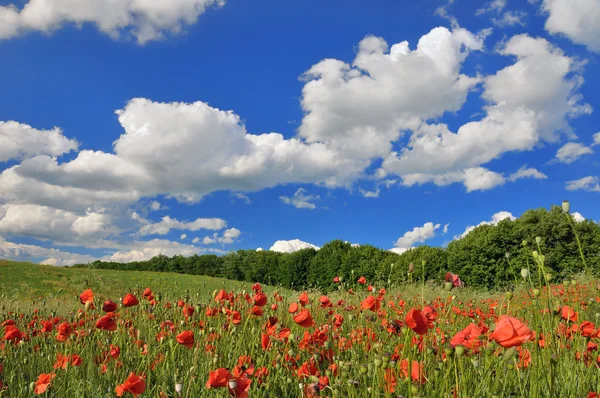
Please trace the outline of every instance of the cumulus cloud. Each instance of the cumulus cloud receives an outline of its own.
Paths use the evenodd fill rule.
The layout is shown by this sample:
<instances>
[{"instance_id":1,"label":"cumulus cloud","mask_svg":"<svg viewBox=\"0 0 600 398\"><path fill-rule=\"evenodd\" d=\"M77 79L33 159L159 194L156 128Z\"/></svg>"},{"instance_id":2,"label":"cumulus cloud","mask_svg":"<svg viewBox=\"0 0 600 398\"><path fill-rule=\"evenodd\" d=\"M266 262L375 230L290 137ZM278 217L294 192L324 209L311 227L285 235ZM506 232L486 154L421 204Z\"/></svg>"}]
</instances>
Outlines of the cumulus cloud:
<instances>
[{"instance_id":1,"label":"cumulus cloud","mask_svg":"<svg viewBox=\"0 0 600 398\"><path fill-rule=\"evenodd\" d=\"M586 219L582 214L578 212L573 212L575 213L571 213L572 216L575 222L582 222L586 220Z\"/></svg>"},{"instance_id":2,"label":"cumulus cloud","mask_svg":"<svg viewBox=\"0 0 600 398\"><path fill-rule=\"evenodd\" d=\"M214 230L219 230L225 228L227 225L226 221L218 218L199 218L191 222L182 222L168 216L164 216L159 223L149 223L141 227L139 231L139 236L156 235L166 235L172 230L197 231L201 229Z\"/></svg>"},{"instance_id":3,"label":"cumulus cloud","mask_svg":"<svg viewBox=\"0 0 600 398\"><path fill-rule=\"evenodd\" d=\"M546 30L551 33L564 35L574 42L580 44L587 46L590 51L600 52L600 3L596 0L543 0L542 9L549 15L545 25Z\"/></svg>"},{"instance_id":4,"label":"cumulus cloud","mask_svg":"<svg viewBox=\"0 0 600 398\"><path fill-rule=\"evenodd\" d=\"M208 245L219 243L224 245L233 243L240 237L241 233L240 229L235 228L231 228L224 231L222 235L215 233L211 236L205 236L202 241L203 244Z\"/></svg>"},{"instance_id":5,"label":"cumulus cloud","mask_svg":"<svg viewBox=\"0 0 600 398\"><path fill-rule=\"evenodd\" d=\"M311 195L307 194L305 189L299 188L292 197L280 196L280 199L283 203L291 205L297 208L313 209L317 208L315 204L310 201L312 201L320 199L319 195Z\"/></svg>"},{"instance_id":6,"label":"cumulus cloud","mask_svg":"<svg viewBox=\"0 0 600 398\"><path fill-rule=\"evenodd\" d=\"M468 226L465 230L460 236L457 236L453 239L459 239L463 238L469 234L473 230L477 227L484 225L496 225L501 221L507 219L511 220L515 220L517 218L513 214L507 211L502 211L495 213L489 221L483 221L476 225Z\"/></svg>"},{"instance_id":7,"label":"cumulus cloud","mask_svg":"<svg viewBox=\"0 0 600 398\"><path fill-rule=\"evenodd\" d=\"M61 129L56 127L51 130L39 130L25 124L21 124L13 121L4 122L0 121L0 162L5 162L12 159L22 159L38 155L42 155L59 156L66 153L77 150L78 144L76 140L69 139L64 136Z\"/></svg>"},{"instance_id":8,"label":"cumulus cloud","mask_svg":"<svg viewBox=\"0 0 600 398\"><path fill-rule=\"evenodd\" d=\"M371 191L365 190L361 188L359 191L363 197L368 198L378 198L380 194L380 190L381 189L377 188L373 191Z\"/></svg>"},{"instance_id":9,"label":"cumulus cloud","mask_svg":"<svg viewBox=\"0 0 600 398\"><path fill-rule=\"evenodd\" d=\"M576 180L568 181L566 184L566 189L570 191L583 190L593 192L600 192L600 179L595 176L589 176Z\"/></svg>"},{"instance_id":10,"label":"cumulus cloud","mask_svg":"<svg viewBox=\"0 0 600 398\"><path fill-rule=\"evenodd\" d=\"M326 142L328 146L356 159L366 160L387 155L391 149L391 143L399 138L403 129L414 127L420 120L438 117L446 112L459 110L465 101L468 93L481 79L460 74L461 65L470 51L483 48L483 39L461 28L453 31L440 27L434 29L420 39L415 50L411 50L407 41L388 46L384 39L370 35L359 43L358 52L352 64L334 59L326 59L311 67L304 75L305 84L302 91L301 105L306 113L297 133L309 143Z\"/></svg>"},{"instance_id":11,"label":"cumulus cloud","mask_svg":"<svg viewBox=\"0 0 600 398\"><path fill-rule=\"evenodd\" d=\"M151 210L156 211L161 209L161 205L160 202L156 201L152 201L150 205Z\"/></svg>"},{"instance_id":12,"label":"cumulus cloud","mask_svg":"<svg viewBox=\"0 0 600 398\"><path fill-rule=\"evenodd\" d=\"M595 134L594 134L593 138L593 142L592 146L600 145L600 132L599 132Z\"/></svg>"},{"instance_id":13,"label":"cumulus cloud","mask_svg":"<svg viewBox=\"0 0 600 398\"><path fill-rule=\"evenodd\" d=\"M581 157L585 155L594 153L592 149L583 145L579 143L573 142L569 142L561 147L556 154L556 158L559 162L568 164L572 163L577 160Z\"/></svg>"},{"instance_id":14,"label":"cumulus cloud","mask_svg":"<svg viewBox=\"0 0 600 398\"><path fill-rule=\"evenodd\" d=\"M71 265L79 263L87 263L94 260L91 256L67 252L52 248L46 248L34 245L14 243L6 240L0 236L0 258L8 258L23 261L41 261L42 264L53 265Z\"/></svg>"},{"instance_id":15,"label":"cumulus cloud","mask_svg":"<svg viewBox=\"0 0 600 398\"><path fill-rule=\"evenodd\" d=\"M195 254L202 254L211 253L224 254L222 250L215 249L199 248L194 246L162 239L154 239L147 241L138 241L134 242L126 249L118 251L100 259L104 261L126 262L141 261L145 261L159 255L174 256L176 255L191 256Z\"/></svg>"},{"instance_id":16,"label":"cumulus cloud","mask_svg":"<svg viewBox=\"0 0 600 398\"><path fill-rule=\"evenodd\" d=\"M180 240L185 240L187 238L187 234L181 234L180 236Z\"/></svg>"},{"instance_id":17,"label":"cumulus cloud","mask_svg":"<svg viewBox=\"0 0 600 398\"><path fill-rule=\"evenodd\" d=\"M416 227L411 230L407 232L395 242L394 247L401 249L407 249L412 248L414 244L418 243L422 243L429 239L433 238L435 235L435 231L441 227L441 224L434 224L431 222L427 222L421 227Z\"/></svg>"},{"instance_id":18,"label":"cumulus cloud","mask_svg":"<svg viewBox=\"0 0 600 398\"><path fill-rule=\"evenodd\" d=\"M401 176L405 185L430 182L440 185L463 181L468 190L487 188L498 185L504 181L499 174L482 168L482 165L500 157L507 152L531 151L542 141L554 142L559 138L561 132L573 136L568 119L591 112L591 106L582 102L577 90L582 81L580 76L571 77L578 69L578 64L544 39L518 35L510 39L500 51L502 55L515 56L517 61L485 79L482 97L488 102L485 117L479 121L470 122L460 127L456 133L451 132L446 124L421 124L413 132L406 147L398 152L392 152L384 161L382 167L389 173Z\"/></svg>"},{"instance_id":19,"label":"cumulus cloud","mask_svg":"<svg viewBox=\"0 0 600 398\"><path fill-rule=\"evenodd\" d=\"M513 173L508 177L508 180L513 181L520 179L526 178L541 179L548 179L547 175L534 168L531 168L523 165L520 169Z\"/></svg>"},{"instance_id":20,"label":"cumulus cloud","mask_svg":"<svg viewBox=\"0 0 600 398\"><path fill-rule=\"evenodd\" d=\"M167 35L179 34L185 27L196 23L199 17L210 7L220 7L225 4L225 0L133 0L123 1L101 0L78 0L74 2L69 0L28 0L20 10L15 4L0 6L0 40L13 38L31 31L37 31L49 34L68 24L79 26L87 23L95 25L97 29L115 39L123 34L132 35L140 44L163 38Z\"/></svg>"},{"instance_id":21,"label":"cumulus cloud","mask_svg":"<svg viewBox=\"0 0 600 398\"><path fill-rule=\"evenodd\" d=\"M279 240L274 243L269 250L272 251L284 253L292 253L299 250L307 248L312 248L318 250L319 247L310 243L302 241L298 239L294 239L292 240Z\"/></svg>"}]
</instances>

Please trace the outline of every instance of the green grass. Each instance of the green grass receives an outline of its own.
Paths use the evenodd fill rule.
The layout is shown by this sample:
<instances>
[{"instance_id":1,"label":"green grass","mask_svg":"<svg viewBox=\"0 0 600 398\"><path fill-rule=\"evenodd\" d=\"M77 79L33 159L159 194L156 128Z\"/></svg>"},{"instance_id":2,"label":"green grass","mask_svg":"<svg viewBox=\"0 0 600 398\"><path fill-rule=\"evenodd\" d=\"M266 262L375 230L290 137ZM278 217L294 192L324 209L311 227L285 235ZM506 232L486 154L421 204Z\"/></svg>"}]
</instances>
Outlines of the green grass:
<instances>
[{"instance_id":1,"label":"green grass","mask_svg":"<svg viewBox=\"0 0 600 398\"><path fill-rule=\"evenodd\" d=\"M161 293L168 297L182 297L186 295L202 294L223 288L229 290L251 290L252 283L241 282L203 276L159 272L103 270L49 266L29 263L0 260L0 294L6 299L37 301L41 299L72 302L73 297L80 294L84 289L91 288L97 294L98 298L116 300L126 292L137 292L149 286L155 293ZM272 287L264 287L267 293L276 289ZM277 289L285 293L286 289Z\"/></svg>"}]
</instances>

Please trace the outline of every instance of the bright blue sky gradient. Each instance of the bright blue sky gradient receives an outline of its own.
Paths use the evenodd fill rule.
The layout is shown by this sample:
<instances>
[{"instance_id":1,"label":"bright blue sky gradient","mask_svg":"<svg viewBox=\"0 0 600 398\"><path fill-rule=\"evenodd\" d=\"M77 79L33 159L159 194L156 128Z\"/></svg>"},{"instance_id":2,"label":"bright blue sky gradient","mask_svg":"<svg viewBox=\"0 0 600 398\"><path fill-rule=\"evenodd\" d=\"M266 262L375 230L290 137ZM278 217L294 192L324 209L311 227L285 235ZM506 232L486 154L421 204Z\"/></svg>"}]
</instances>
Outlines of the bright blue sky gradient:
<instances>
[{"instance_id":1,"label":"bright blue sky gradient","mask_svg":"<svg viewBox=\"0 0 600 398\"><path fill-rule=\"evenodd\" d=\"M598 159L600 123L597 113L600 95L600 1L576 0L568 16L558 8L565 0L530 1L498 0L481 4L481 12L466 0L451 2L432 0L405 2L374 0L319 1L229 0L220 6L211 0L181 0L181 4L210 4L206 12L182 24L179 19L153 29L164 36L140 44L133 33L139 21L156 15L137 11L137 19L109 36L94 21L106 20L92 14L80 27L66 16L39 26L25 18L23 8L28 1L0 0L0 25L4 14L18 15L4 31L0 26L0 121L17 123L15 129L33 128L37 131L28 142L17 138L27 133L8 133L7 123L0 126L0 207L0 257L65 264L99 258L124 260L145 259L157 254L187 254L271 247L276 241L297 239L319 246L335 238L379 247L404 249L421 244L443 245L462 234L467 227L491 220L494 214L505 210L517 217L529 208L548 207L569 198L573 210L587 218L600 219L598 178L600 171ZM231 190L215 190L194 203L182 203L163 191L142 194L133 179L122 182L140 195L137 199L118 202L93 201L94 209L69 205L78 198L68 195L51 206L35 192L48 183L58 191L80 183L59 181L52 171L17 185L7 185L8 173L35 156L56 158L59 165L68 165L83 149L114 154L113 143L125 132L114 111L126 109L129 100L142 97L153 103L191 103L199 101L240 116L248 134L280 133L287 139L295 138L306 114L302 107L303 73L327 58L353 63L360 41L370 34L382 38L391 46L406 40L413 51L421 38L437 27L466 31L483 42L482 50L470 49L459 73L480 79L456 112L448 109L440 118L422 118L420 123L446 123L453 134L462 126L485 117L485 79L518 62L516 57L499 53L517 35L527 34L533 40L547 40L549 48L573 62L563 80L580 79L568 97L588 106L587 111L558 117L570 125L574 135L568 136L556 125L556 141L539 138L522 150L502 150L490 160L473 166L455 166L450 159L440 175L478 167L503 175L504 182L469 191L462 180L447 184L428 182L409 186L401 172L381 178L372 177L383 162L380 156L371 157L371 166L337 187L326 186L318 178L306 183L287 182L270 187L269 175L261 176L262 187L244 193L250 202L237 198ZM141 227L159 222L165 216L187 223L200 218L220 218L228 225L212 230L171 229L167 234L140 234ZM64 137L78 141L78 150L61 154L32 149L56 126ZM534 94L527 84L507 89L516 97L533 94L535 110L560 99L560 95ZM300 208L284 202L280 197L292 197L301 187L315 208ZM557 159L557 151L569 142L581 143L568 162ZM413 129L401 128L404 135L392 144L395 151L408 150ZM507 179L524 165L537 171L538 178ZM222 242L191 244L194 238L212 237L215 232ZM80 220L91 213L103 215L99 224L91 225ZM189 134L213 134L193 125ZM379 197L365 197L363 192L379 188ZM574 33L564 27L582 23L582 30ZM94 196L94 172L86 189ZM150 212L151 201L158 201L163 208ZM582 182L567 190L567 183L585 178ZM61 0L50 0L46 2L59 9ZM438 101L425 95L414 100ZM333 141L318 140L331 149ZM131 221L134 213L145 221ZM172 174L173 180L190 178ZM396 240L412 230L401 243ZM385 187L384 180L397 180ZM210 140L220 140L216 131ZM476 137L488 134L483 128ZM377 114L377 101L371 110ZM179 25L180 33L171 33Z\"/></svg>"}]
</instances>

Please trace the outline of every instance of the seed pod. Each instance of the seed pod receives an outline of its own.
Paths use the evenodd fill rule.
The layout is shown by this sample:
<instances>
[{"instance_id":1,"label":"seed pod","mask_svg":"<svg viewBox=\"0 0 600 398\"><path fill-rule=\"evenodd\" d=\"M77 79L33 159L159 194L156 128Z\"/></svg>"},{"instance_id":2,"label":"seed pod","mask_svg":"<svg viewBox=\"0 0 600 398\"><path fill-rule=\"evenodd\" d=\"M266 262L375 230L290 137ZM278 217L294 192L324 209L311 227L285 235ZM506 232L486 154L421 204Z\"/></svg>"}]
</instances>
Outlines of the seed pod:
<instances>
[{"instance_id":1,"label":"seed pod","mask_svg":"<svg viewBox=\"0 0 600 398\"><path fill-rule=\"evenodd\" d=\"M566 200L565 199L562 203L562 209L563 213L570 213L570 203Z\"/></svg>"}]
</instances>

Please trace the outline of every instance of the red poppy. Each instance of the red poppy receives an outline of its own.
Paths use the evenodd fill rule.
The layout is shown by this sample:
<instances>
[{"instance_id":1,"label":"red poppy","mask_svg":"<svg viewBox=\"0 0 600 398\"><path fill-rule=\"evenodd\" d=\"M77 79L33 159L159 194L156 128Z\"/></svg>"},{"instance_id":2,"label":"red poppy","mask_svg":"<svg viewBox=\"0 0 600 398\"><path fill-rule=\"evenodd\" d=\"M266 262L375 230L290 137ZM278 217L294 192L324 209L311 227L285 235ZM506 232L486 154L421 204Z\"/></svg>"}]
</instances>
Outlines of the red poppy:
<instances>
[{"instance_id":1,"label":"red poppy","mask_svg":"<svg viewBox=\"0 0 600 398\"><path fill-rule=\"evenodd\" d=\"M333 281L334 283L338 283L340 282L340 278L341 277L338 276L334 277Z\"/></svg>"},{"instance_id":2,"label":"red poppy","mask_svg":"<svg viewBox=\"0 0 600 398\"><path fill-rule=\"evenodd\" d=\"M106 300L108 301L105 301L102 307L102 310L105 312L115 312L117 308L117 304L110 300Z\"/></svg>"},{"instance_id":3,"label":"red poppy","mask_svg":"<svg viewBox=\"0 0 600 398\"><path fill-rule=\"evenodd\" d=\"M226 292L222 289L221 289L215 297L214 300L218 303L228 299L228 296Z\"/></svg>"},{"instance_id":4,"label":"red poppy","mask_svg":"<svg viewBox=\"0 0 600 398\"><path fill-rule=\"evenodd\" d=\"M428 328L428 321L421 311L413 308L409 312L406 316L405 321L406 325L413 330L416 334L422 335L426 333Z\"/></svg>"},{"instance_id":5,"label":"red poppy","mask_svg":"<svg viewBox=\"0 0 600 398\"><path fill-rule=\"evenodd\" d=\"M478 326L472 323L465 328L461 331L457 332L453 338L451 339L450 344L452 347L456 347L458 345L462 345L470 349L477 348L482 342L478 339L482 334Z\"/></svg>"},{"instance_id":6,"label":"red poppy","mask_svg":"<svg viewBox=\"0 0 600 398\"><path fill-rule=\"evenodd\" d=\"M248 392L250 388L251 380L245 377L236 377L229 381L228 382L228 390L231 396L238 398L248 398Z\"/></svg>"},{"instance_id":7,"label":"red poppy","mask_svg":"<svg viewBox=\"0 0 600 398\"><path fill-rule=\"evenodd\" d=\"M90 303L90 304L93 303L94 297L94 295L92 289L88 289L81 293L81 294L79 297L81 303L83 304Z\"/></svg>"},{"instance_id":8,"label":"red poppy","mask_svg":"<svg viewBox=\"0 0 600 398\"><path fill-rule=\"evenodd\" d=\"M263 293L261 292L257 292L259 293L256 293L253 299L255 307L256 306L257 306L261 307L266 305L268 300L267 296Z\"/></svg>"},{"instance_id":9,"label":"red poppy","mask_svg":"<svg viewBox=\"0 0 600 398\"><path fill-rule=\"evenodd\" d=\"M322 295L319 299L319 301L321 305L322 308L332 307L333 305L330 300L327 296Z\"/></svg>"},{"instance_id":10,"label":"red poppy","mask_svg":"<svg viewBox=\"0 0 600 398\"><path fill-rule=\"evenodd\" d=\"M127 392L132 394L136 397L144 392L146 388L145 377L144 375L139 376L132 372L128 377L124 383L116 387L116 392L117 396L121 397Z\"/></svg>"},{"instance_id":11,"label":"red poppy","mask_svg":"<svg viewBox=\"0 0 600 398\"><path fill-rule=\"evenodd\" d=\"M295 313L299 310L299 307L297 303L293 302L289 305L288 312L292 314Z\"/></svg>"},{"instance_id":12,"label":"red poppy","mask_svg":"<svg viewBox=\"0 0 600 398\"><path fill-rule=\"evenodd\" d=\"M98 329L108 331L115 331L117 328L117 324L114 320L110 315L106 315L98 319L95 326Z\"/></svg>"},{"instance_id":13,"label":"red poppy","mask_svg":"<svg viewBox=\"0 0 600 398\"><path fill-rule=\"evenodd\" d=\"M139 304L139 302L138 300L133 294L129 293L122 299L123 306L128 307L135 306Z\"/></svg>"},{"instance_id":14,"label":"red poppy","mask_svg":"<svg viewBox=\"0 0 600 398\"><path fill-rule=\"evenodd\" d=\"M445 277L445 281L448 282L452 282L453 286L458 287L464 286L464 283L460 280L459 276L450 272L448 272Z\"/></svg>"},{"instance_id":15,"label":"red poppy","mask_svg":"<svg viewBox=\"0 0 600 398\"><path fill-rule=\"evenodd\" d=\"M313 327L314 323L314 322L311 315L309 311L305 309L301 310L298 314L293 317L294 321L299 325L305 328Z\"/></svg>"},{"instance_id":16,"label":"red poppy","mask_svg":"<svg viewBox=\"0 0 600 398\"><path fill-rule=\"evenodd\" d=\"M513 317L505 315L501 315L491 336L494 341L495 341L503 347L507 348L519 346L528 341L532 338L533 332L521 321Z\"/></svg>"},{"instance_id":17,"label":"red poppy","mask_svg":"<svg viewBox=\"0 0 600 398\"><path fill-rule=\"evenodd\" d=\"M5 327L5 331L4 338L6 341L11 341L16 344L16 343L20 342L23 336L22 332L16 326L12 325L9 325Z\"/></svg>"},{"instance_id":18,"label":"red poppy","mask_svg":"<svg viewBox=\"0 0 600 398\"><path fill-rule=\"evenodd\" d=\"M68 365L73 366L80 366L82 363L82 358L78 355L75 354L65 355L58 353L57 358L54 365L53 366L54 369L60 369L58 368L66 369Z\"/></svg>"},{"instance_id":19,"label":"red poppy","mask_svg":"<svg viewBox=\"0 0 600 398\"><path fill-rule=\"evenodd\" d=\"M362 276L356 281L360 284L364 284L362 285L366 284L367 281L365 277L363 276Z\"/></svg>"},{"instance_id":20,"label":"red poppy","mask_svg":"<svg viewBox=\"0 0 600 398\"><path fill-rule=\"evenodd\" d=\"M47 374L40 374L35 384L34 394L43 394L47 390L50 385L52 380L55 378L56 374L54 373L51 373Z\"/></svg>"},{"instance_id":21,"label":"red poppy","mask_svg":"<svg viewBox=\"0 0 600 398\"><path fill-rule=\"evenodd\" d=\"M304 292L299 295L299 299L298 300L299 302L303 307L309 304L309 298L307 292Z\"/></svg>"},{"instance_id":22,"label":"red poppy","mask_svg":"<svg viewBox=\"0 0 600 398\"><path fill-rule=\"evenodd\" d=\"M252 286L252 290L255 292L259 292L262 291L262 285L261 287L260 283L256 283Z\"/></svg>"},{"instance_id":23,"label":"red poppy","mask_svg":"<svg viewBox=\"0 0 600 398\"><path fill-rule=\"evenodd\" d=\"M567 320L571 322L577 322L578 318L578 313L573 309L567 306L563 306L561 311L561 315L564 320Z\"/></svg>"},{"instance_id":24,"label":"red poppy","mask_svg":"<svg viewBox=\"0 0 600 398\"><path fill-rule=\"evenodd\" d=\"M189 331L183 331L183 332L177 335L176 338L177 342L182 345L186 346L188 348L192 348L194 344L194 336L193 332Z\"/></svg>"},{"instance_id":25,"label":"red poppy","mask_svg":"<svg viewBox=\"0 0 600 398\"><path fill-rule=\"evenodd\" d=\"M224 368L219 368L214 371L209 372L209 378L206 384L206 388L227 387L228 381L233 377L228 370Z\"/></svg>"},{"instance_id":26,"label":"red poppy","mask_svg":"<svg viewBox=\"0 0 600 398\"><path fill-rule=\"evenodd\" d=\"M142 294L144 298L149 299L153 296L153 293L151 289L150 288L146 288Z\"/></svg>"},{"instance_id":27,"label":"red poppy","mask_svg":"<svg viewBox=\"0 0 600 398\"><path fill-rule=\"evenodd\" d=\"M361 303L361 309L366 310L370 310L374 312L375 312L379 311L381 304L380 300L377 299L373 296L367 296Z\"/></svg>"}]
</instances>

